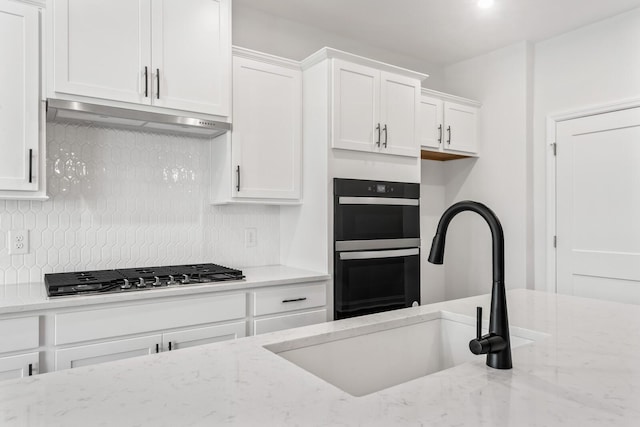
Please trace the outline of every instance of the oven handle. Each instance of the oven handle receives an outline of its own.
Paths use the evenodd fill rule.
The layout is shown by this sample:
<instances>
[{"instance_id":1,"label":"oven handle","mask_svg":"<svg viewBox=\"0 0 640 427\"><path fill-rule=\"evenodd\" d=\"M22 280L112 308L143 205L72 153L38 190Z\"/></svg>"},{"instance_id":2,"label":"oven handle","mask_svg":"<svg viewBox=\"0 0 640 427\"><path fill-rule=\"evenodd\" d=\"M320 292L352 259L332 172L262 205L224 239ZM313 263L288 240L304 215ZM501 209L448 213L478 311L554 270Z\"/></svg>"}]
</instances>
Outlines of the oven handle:
<instances>
[{"instance_id":1,"label":"oven handle","mask_svg":"<svg viewBox=\"0 0 640 427\"><path fill-rule=\"evenodd\" d=\"M384 249L394 249L413 248L421 246L421 238L404 238L400 239L381 239L361 240L357 240L335 241L335 248L336 252L349 251L377 250Z\"/></svg>"},{"instance_id":2,"label":"oven handle","mask_svg":"<svg viewBox=\"0 0 640 427\"><path fill-rule=\"evenodd\" d=\"M370 251L348 252L341 252L339 256L341 260L357 260L372 259L385 258L404 257L408 256L419 255L419 248L410 248L408 249L393 250L377 251Z\"/></svg>"},{"instance_id":3,"label":"oven handle","mask_svg":"<svg viewBox=\"0 0 640 427\"><path fill-rule=\"evenodd\" d=\"M389 205L412 206L419 206L419 199L395 198L371 197L351 197L341 196L338 201L340 205Z\"/></svg>"}]
</instances>

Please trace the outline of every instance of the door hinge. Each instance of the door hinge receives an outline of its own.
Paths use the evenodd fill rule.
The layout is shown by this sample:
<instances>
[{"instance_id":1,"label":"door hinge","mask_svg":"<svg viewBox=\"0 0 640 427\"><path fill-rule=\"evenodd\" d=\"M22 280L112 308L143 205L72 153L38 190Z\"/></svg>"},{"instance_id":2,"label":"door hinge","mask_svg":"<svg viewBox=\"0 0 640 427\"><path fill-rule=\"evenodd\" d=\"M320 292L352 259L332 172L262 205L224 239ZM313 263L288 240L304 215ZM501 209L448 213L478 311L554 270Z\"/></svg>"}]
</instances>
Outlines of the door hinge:
<instances>
[{"instance_id":1,"label":"door hinge","mask_svg":"<svg viewBox=\"0 0 640 427\"><path fill-rule=\"evenodd\" d=\"M557 248L557 236L554 235L553 238L553 247L556 248Z\"/></svg>"},{"instance_id":2,"label":"door hinge","mask_svg":"<svg viewBox=\"0 0 640 427\"><path fill-rule=\"evenodd\" d=\"M551 145L552 147L554 157L555 156L557 156L557 143L552 143Z\"/></svg>"}]
</instances>

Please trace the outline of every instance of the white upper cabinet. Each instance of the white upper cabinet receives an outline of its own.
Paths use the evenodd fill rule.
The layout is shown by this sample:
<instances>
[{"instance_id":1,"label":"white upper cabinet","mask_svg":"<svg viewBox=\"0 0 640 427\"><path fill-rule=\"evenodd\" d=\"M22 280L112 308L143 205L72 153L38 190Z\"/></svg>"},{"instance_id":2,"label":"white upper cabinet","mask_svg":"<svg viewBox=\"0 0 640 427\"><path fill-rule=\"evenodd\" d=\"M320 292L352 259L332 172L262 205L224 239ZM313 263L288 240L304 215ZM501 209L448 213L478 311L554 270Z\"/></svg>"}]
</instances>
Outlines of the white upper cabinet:
<instances>
[{"instance_id":1,"label":"white upper cabinet","mask_svg":"<svg viewBox=\"0 0 640 427\"><path fill-rule=\"evenodd\" d=\"M477 129L477 118L478 110L476 107L450 102L444 102L444 114L446 129L446 149L474 154L478 152Z\"/></svg>"},{"instance_id":2,"label":"white upper cabinet","mask_svg":"<svg viewBox=\"0 0 640 427\"><path fill-rule=\"evenodd\" d=\"M41 141L40 122L40 36L39 9L34 6L6 0L0 0L0 77L0 198L26 199L45 198L44 177L44 145Z\"/></svg>"},{"instance_id":3,"label":"white upper cabinet","mask_svg":"<svg viewBox=\"0 0 640 427\"><path fill-rule=\"evenodd\" d=\"M423 158L438 160L448 160L466 157L477 156L479 151L478 130L478 123L479 103L469 100L429 90L423 89L419 110L419 137Z\"/></svg>"},{"instance_id":4,"label":"white upper cabinet","mask_svg":"<svg viewBox=\"0 0 640 427\"><path fill-rule=\"evenodd\" d=\"M147 105L220 116L229 116L230 82L230 0L50 0L48 4L49 13L53 16L53 75L49 97L77 96L96 99Z\"/></svg>"},{"instance_id":5,"label":"white upper cabinet","mask_svg":"<svg viewBox=\"0 0 640 427\"><path fill-rule=\"evenodd\" d=\"M420 144L423 149L432 148L437 150L441 146L443 135L443 101L439 99L427 96L422 96L419 109L419 136Z\"/></svg>"},{"instance_id":6,"label":"white upper cabinet","mask_svg":"<svg viewBox=\"0 0 640 427\"><path fill-rule=\"evenodd\" d=\"M381 82L380 121L382 125L381 141L382 153L393 154L415 157L419 156L419 145L417 139L417 115L420 98L420 82L414 79L386 72L381 72Z\"/></svg>"},{"instance_id":7,"label":"white upper cabinet","mask_svg":"<svg viewBox=\"0 0 640 427\"><path fill-rule=\"evenodd\" d=\"M332 147L336 148L415 157L419 156L419 147L417 139L417 122L416 118L420 97L420 82L417 78L409 77L338 59L333 59L333 130Z\"/></svg>"},{"instance_id":8,"label":"white upper cabinet","mask_svg":"<svg viewBox=\"0 0 640 427\"><path fill-rule=\"evenodd\" d=\"M227 116L229 112L230 78L230 13L228 0L152 0L152 69L155 79L153 104L158 106L222 116Z\"/></svg>"},{"instance_id":9,"label":"white upper cabinet","mask_svg":"<svg viewBox=\"0 0 640 427\"><path fill-rule=\"evenodd\" d=\"M336 59L333 64L333 142L332 147L337 148L365 151L370 151L379 146L381 128L379 119L380 111L380 72L376 69Z\"/></svg>"},{"instance_id":10,"label":"white upper cabinet","mask_svg":"<svg viewBox=\"0 0 640 427\"><path fill-rule=\"evenodd\" d=\"M245 49L234 48L233 69L233 130L212 143L212 197L213 203L248 202L283 204L299 202L301 195L302 100L301 71L297 62L262 54Z\"/></svg>"},{"instance_id":11,"label":"white upper cabinet","mask_svg":"<svg viewBox=\"0 0 640 427\"><path fill-rule=\"evenodd\" d=\"M149 77L151 62L151 0L57 0L48 6L53 8L55 32L54 37L54 52L55 56L54 75L55 92L120 101L150 104ZM145 80L145 66L147 75Z\"/></svg>"}]
</instances>

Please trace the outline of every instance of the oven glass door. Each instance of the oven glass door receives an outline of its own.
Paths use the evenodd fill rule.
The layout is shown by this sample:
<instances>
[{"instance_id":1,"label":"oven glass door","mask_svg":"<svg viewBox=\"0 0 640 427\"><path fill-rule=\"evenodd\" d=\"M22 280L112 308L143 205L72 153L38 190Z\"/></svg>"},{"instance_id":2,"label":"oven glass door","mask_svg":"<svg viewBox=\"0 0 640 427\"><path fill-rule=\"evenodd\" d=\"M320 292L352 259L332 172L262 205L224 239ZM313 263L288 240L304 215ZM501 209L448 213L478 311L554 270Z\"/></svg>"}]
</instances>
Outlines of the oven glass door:
<instances>
[{"instance_id":1,"label":"oven glass door","mask_svg":"<svg viewBox=\"0 0 640 427\"><path fill-rule=\"evenodd\" d=\"M349 204L348 198L340 197L341 201L336 204L335 219L335 241L382 239L420 238L419 225L419 212L418 199L406 199L407 205L395 204L365 204L364 202L356 204ZM356 201L363 198L349 198ZM377 199L372 198L371 202L376 202Z\"/></svg>"},{"instance_id":2,"label":"oven glass door","mask_svg":"<svg viewBox=\"0 0 640 427\"><path fill-rule=\"evenodd\" d=\"M335 278L336 282L334 306L336 319L340 319L411 306L414 301L419 303L420 297L420 263L419 248L411 248L395 250L348 252L336 252L335 269Z\"/></svg>"}]
</instances>

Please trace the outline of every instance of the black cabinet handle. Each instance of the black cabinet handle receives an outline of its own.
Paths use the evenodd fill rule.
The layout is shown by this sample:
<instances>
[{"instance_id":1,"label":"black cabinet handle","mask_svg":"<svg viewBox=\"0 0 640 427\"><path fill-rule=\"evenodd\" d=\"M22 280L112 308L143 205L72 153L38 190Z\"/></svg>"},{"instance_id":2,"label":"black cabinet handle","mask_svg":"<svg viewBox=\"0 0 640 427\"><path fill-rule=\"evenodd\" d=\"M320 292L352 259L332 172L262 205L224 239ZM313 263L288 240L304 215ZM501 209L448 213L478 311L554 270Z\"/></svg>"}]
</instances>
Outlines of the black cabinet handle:
<instances>
[{"instance_id":1,"label":"black cabinet handle","mask_svg":"<svg viewBox=\"0 0 640 427\"><path fill-rule=\"evenodd\" d=\"M237 179L236 188L237 192L241 191L240 190L240 165L237 165L236 172Z\"/></svg>"},{"instance_id":2,"label":"black cabinet handle","mask_svg":"<svg viewBox=\"0 0 640 427\"><path fill-rule=\"evenodd\" d=\"M303 301L307 300L307 297L303 297L299 298L291 299L286 299L281 302L283 303L287 303L294 302Z\"/></svg>"},{"instance_id":3,"label":"black cabinet handle","mask_svg":"<svg viewBox=\"0 0 640 427\"><path fill-rule=\"evenodd\" d=\"M438 128L439 132L439 136L438 141L440 145L442 142L443 132L443 128L441 123Z\"/></svg>"},{"instance_id":4,"label":"black cabinet handle","mask_svg":"<svg viewBox=\"0 0 640 427\"><path fill-rule=\"evenodd\" d=\"M160 99L160 74L159 69L156 69L156 81L157 79L156 93L157 99Z\"/></svg>"},{"instance_id":5,"label":"black cabinet handle","mask_svg":"<svg viewBox=\"0 0 640 427\"><path fill-rule=\"evenodd\" d=\"M172 351L172 342L170 342L169 341L168 346L169 351Z\"/></svg>"},{"instance_id":6,"label":"black cabinet handle","mask_svg":"<svg viewBox=\"0 0 640 427\"><path fill-rule=\"evenodd\" d=\"M447 130L448 132L448 138L447 143L450 144L451 142L451 136L452 134L451 130L451 126L448 126Z\"/></svg>"},{"instance_id":7,"label":"black cabinet handle","mask_svg":"<svg viewBox=\"0 0 640 427\"><path fill-rule=\"evenodd\" d=\"M28 367L28 376L32 376L33 374L33 364L29 364Z\"/></svg>"},{"instance_id":8,"label":"black cabinet handle","mask_svg":"<svg viewBox=\"0 0 640 427\"><path fill-rule=\"evenodd\" d=\"M148 97L148 68L149 67L145 66L144 75L145 83L145 87L144 94L145 98Z\"/></svg>"},{"instance_id":9,"label":"black cabinet handle","mask_svg":"<svg viewBox=\"0 0 640 427\"><path fill-rule=\"evenodd\" d=\"M29 161L28 178L28 182L31 183L33 182L33 149L29 149Z\"/></svg>"},{"instance_id":10,"label":"black cabinet handle","mask_svg":"<svg viewBox=\"0 0 640 427\"><path fill-rule=\"evenodd\" d=\"M156 347L156 353L159 353L159 345L157 342Z\"/></svg>"},{"instance_id":11,"label":"black cabinet handle","mask_svg":"<svg viewBox=\"0 0 640 427\"><path fill-rule=\"evenodd\" d=\"M385 123L383 130L385 135L385 139L383 144L386 149L387 147L388 135L388 131L387 126Z\"/></svg>"},{"instance_id":12,"label":"black cabinet handle","mask_svg":"<svg viewBox=\"0 0 640 427\"><path fill-rule=\"evenodd\" d=\"M377 146L380 147L381 139L381 128L380 123L378 123L376 128L378 136L376 143Z\"/></svg>"}]
</instances>

